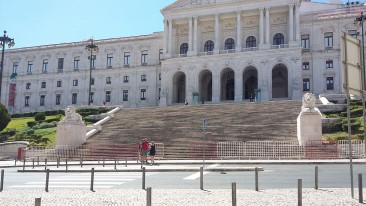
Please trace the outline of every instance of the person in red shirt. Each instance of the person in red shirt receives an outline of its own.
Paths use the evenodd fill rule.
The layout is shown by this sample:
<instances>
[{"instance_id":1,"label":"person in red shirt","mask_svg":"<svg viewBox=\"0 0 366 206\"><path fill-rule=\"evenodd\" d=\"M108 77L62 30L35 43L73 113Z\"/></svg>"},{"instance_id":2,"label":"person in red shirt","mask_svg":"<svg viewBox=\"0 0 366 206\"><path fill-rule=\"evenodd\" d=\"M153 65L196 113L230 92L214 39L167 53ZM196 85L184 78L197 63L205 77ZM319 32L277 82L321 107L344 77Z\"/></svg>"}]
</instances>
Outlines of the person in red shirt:
<instances>
[{"instance_id":1,"label":"person in red shirt","mask_svg":"<svg viewBox=\"0 0 366 206\"><path fill-rule=\"evenodd\" d=\"M143 164L144 162L147 163L147 155L149 151L149 144L146 138L144 138L142 142L141 152L142 160Z\"/></svg>"}]
</instances>

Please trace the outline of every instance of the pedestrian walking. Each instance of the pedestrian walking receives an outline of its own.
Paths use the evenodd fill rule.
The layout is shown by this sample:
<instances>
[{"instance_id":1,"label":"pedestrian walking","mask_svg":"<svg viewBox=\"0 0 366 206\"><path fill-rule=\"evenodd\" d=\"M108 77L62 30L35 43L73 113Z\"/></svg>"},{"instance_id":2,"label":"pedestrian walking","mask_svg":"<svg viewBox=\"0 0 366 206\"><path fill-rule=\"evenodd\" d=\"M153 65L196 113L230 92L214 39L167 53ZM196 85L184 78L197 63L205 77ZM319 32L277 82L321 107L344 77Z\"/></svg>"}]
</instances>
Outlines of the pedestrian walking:
<instances>
[{"instance_id":1,"label":"pedestrian walking","mask_svg":"<svg viewBox=\"0 0 366 206\"><path fill-rule=\"evenodd\" d=\"M147 156L149 149L149 144L147 140L147 138L144 138L142 142L142 148L141 146L142 152L141 150L142 161L141 159L142 163L147 163Z\"/></svg>"},{"instance_id":2,"label":"pedestrian walking","mask_svg":"<svg viewBox=\"0 0 366 206\"><path fill-rule=\"evenodd\" d=\"M149 152L151 163L152 166L154 164L154 160L156 152L156 148L154 142L151 142L150 149L150 154Z\"/></svg>"}]
</instances>

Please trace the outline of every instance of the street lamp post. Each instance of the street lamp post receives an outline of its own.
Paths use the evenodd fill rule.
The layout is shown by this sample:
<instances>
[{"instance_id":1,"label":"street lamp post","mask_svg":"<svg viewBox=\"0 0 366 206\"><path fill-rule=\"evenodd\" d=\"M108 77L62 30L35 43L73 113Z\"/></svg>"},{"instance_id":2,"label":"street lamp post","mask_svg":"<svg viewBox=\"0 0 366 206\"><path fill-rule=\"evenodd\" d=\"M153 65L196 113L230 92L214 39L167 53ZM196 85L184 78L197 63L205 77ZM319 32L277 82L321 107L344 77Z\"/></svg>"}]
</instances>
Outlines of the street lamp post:
<instances>
[{"instance_id":1,"label":"street lamp post","mask_svg":"<svg viewBox=\"0 0 366 206\"><path fill-rule=\"evenodd\" d=\"M97 53L99 51L98 46L94 44L93 39L90 39L90 43L87 45L85 49L89 51L90 51L90 56L88 58L90 61L90 71L89 82L88 103L89 107L92 99L91 92L92 71L93 65L93 60L97 59L95 58L97 57L93 57L93 52Z\"/></svg>"},{"instance_id":2,"label":"street lamp post","mask_svg":"<svg viewBox=\"0 0 366 206\"><path fill-rule=\"evenodd\" d=\"M2 47L2 55L0 67L0 103L1 101L2 82L3 66L4 61L5 45L6 44L8 44L9 49L15 45L14 38L10 38L5 34L8 32L4 31L4 35L1 37L0 38L0 47Z\"/></svg>"}]
</instances>

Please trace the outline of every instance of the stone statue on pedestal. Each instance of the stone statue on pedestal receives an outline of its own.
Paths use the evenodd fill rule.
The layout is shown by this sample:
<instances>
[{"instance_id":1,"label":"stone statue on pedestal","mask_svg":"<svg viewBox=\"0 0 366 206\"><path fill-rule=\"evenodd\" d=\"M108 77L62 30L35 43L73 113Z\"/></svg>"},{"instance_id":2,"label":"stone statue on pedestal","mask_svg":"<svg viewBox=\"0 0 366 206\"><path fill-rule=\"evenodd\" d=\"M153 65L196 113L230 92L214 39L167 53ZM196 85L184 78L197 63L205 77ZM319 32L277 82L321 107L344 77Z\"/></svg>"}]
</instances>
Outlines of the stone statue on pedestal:
<instances>
[{"instance_id":1,"label":"stone statue on pedestal","mask_svg":"<svg viewBox=\"0 0 366 206\"><path fill-rule=\"evenodd\" d=\"M57 126L56 135L56 147L61 146L79 146L85 143L86 141L86 126L82 120L82 116L77 113L76 112L76 108L72 106L68 106L65 110L65 118L60 121Z\"/></svg>"}]
</instances>

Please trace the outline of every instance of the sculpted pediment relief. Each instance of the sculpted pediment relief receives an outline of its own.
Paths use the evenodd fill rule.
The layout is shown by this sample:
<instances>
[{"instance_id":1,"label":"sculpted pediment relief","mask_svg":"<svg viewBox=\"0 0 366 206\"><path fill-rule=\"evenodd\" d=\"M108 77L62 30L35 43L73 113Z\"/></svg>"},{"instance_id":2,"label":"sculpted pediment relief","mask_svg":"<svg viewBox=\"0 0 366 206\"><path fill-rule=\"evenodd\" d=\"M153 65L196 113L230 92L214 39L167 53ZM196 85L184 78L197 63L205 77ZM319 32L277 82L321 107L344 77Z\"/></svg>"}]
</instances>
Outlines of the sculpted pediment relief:
<instances>
[{"instance_id":1,"label":"sculpted pediment relief","mask_svg":"<svg viewBox=\"0 0 366 206\"><path fill-rule=\"evenodd\" d=\"M203 6L211 4L215 4L218 1L218 2L225 1L225 0L179 0L174 3L164 8L163 10L173 10L185 8L190 8L194 7ZM231 0L229 0L229 1L233 1ZM228 0L226 0L227 2Z\"/></svg>"}]
</instances>

